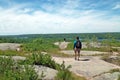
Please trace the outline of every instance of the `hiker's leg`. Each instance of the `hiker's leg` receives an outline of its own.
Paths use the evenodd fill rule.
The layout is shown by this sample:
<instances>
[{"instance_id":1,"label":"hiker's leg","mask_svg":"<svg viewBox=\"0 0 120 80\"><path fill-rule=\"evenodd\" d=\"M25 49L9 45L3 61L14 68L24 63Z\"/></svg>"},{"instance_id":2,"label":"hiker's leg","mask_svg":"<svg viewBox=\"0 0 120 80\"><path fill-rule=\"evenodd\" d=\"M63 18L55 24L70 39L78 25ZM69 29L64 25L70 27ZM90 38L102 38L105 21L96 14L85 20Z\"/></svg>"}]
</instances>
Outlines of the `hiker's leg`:
<instances>
[{"instance_id":1,"label":"hiker's leg","mask_svg":"<svg viewBox=\"0 0 120 80\"><path fill-rule=\"evenodd\" d=\"M78 61L80 57L80 49L78 49Z\"/></svg>"},{"instance_id":2,"label":"hiker's leg","mask_svg":"<svg viewBox=\"0 0 120 80\"><path fill-rule=\"evenodd\" d=\"M79 52L79 49L77 47L76 50L76 55L78 61Z\"/></svg>"},{"instance_id":3,"label":"hiker's leg","mask_svg":"<svg viewBox=\"0 0 120 80\"><path fill-rule=\"evenodd\" d=\"M75 61L77 58L76 59L77 56L77 52L76 54L77 51L75 47L74 49L75 57Z\"/></svg>"}]
</instances>

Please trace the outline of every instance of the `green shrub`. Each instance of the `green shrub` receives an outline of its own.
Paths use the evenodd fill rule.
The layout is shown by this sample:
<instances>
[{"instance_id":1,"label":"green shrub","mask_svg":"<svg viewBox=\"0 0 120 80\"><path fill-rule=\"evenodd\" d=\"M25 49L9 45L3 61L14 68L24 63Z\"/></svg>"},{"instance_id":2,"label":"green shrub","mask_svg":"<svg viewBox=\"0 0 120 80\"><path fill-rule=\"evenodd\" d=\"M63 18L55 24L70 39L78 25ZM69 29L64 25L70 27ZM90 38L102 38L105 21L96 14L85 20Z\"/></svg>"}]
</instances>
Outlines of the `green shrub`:
<instances>
[{"instance_id":1,"label":"green shrub","mask_svg":"<svg viewBox=\"0 0 120 80\"><path fill-rule=\"evenodd\" d=\"M8 70L6 73L7 78L9 78L11 80L37 80L38 79L38 75L37 74L32 66L24 65L26 66L18 66L12 70Z\"/></svg>"},{"instance_id":2,"label":"green shrub","mask_svg":"<svg viewBox=\"0 0 120 80\"><path fill-rule=\"evenodd\" d=\"M0 80L37 80L38 79L38 75L37 74L32 66L24 65L22 65L24 66L20 65L12 60L11 57L6 58L4 57L0 57Z\"/></svg>"},{"instance_id":3,"label":"green shrub","mask_svg":"<svg viewBox=\"0 0 120 80\"><path fill-rule=\"evenodd\" d=\"M119 74L118 80L120 80L120 76Z\"/></svg>"},{"instance_id":4,"label":"green shrub","mask_svg":"<svg viewBox=\"0 0 120 80\"><path fill-rule=\"evenodd\" d=\"M73 42L70 42L67 47L67 50L69 50L73 49L73 44L74 46Z\"/></svg>"},{"instance_id":5,"label":"green shrub","mask_svg":"<svg viewBox=\"0 0 120 80\"><path fill-rule=\"evenodd\" d=\"M69 71L69 67L70 68L72 67L70 65L66 67L65 68L64 60L62 64L61 64L59 69L58 70L57 77L56 75L55 80L74 80L73 76L72 78L72 73Z\"/></svg>"},{"instance_id":6,"label":"green shrub","mask_svg":"<svg viewBox=\"0 0 120 80\"><path fill-rule=\"evenodd\" d=\"M4 74L7 70L11 70L12 68L15 64L13 60L12 61L11 57L6 58L4 57L0 57L0 73L2 74L3 73Z\"/></svg>"},{"instance_id":7,"label":"green shrub","mask_svg":"<svg viewBox=\"0 0 120 80\"><path fill-rule=\"evenodd\" d=\"M42 65L48 67L55 69L57 69L57 65L58 66L60 65L58 64L53 60L52 61L52 57L48 54L37 53L33 53L32 55L27 58L26 63L38 65Z\"/></svg>"},{"instance_id":8,"label":"green shrub","mask_svg":"<svg viewBox=\"0 0 120 80\"><path fill-rule=\"evenodd\" d=\"M22 47L23 51L30 52L39 52L37 51L41 52L43 51L46 52L50 52L57 51L60 49L58 47L54 45L52 41L41 39L35 39L31 42L33 43L27 43L22 45Z\"/></svg>"}]
</instances>

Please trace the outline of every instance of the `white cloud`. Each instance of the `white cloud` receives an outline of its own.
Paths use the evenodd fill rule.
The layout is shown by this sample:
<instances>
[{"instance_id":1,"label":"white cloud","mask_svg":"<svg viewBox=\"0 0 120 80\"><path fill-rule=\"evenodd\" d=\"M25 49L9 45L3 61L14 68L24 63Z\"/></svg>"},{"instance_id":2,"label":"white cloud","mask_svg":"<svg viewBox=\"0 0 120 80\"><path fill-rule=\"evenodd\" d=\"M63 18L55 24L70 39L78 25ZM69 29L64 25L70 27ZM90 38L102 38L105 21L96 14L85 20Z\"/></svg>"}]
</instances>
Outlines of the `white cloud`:
<instances>
[{"instance_id":1,"label":"white cloud","mask_svg":"<svg viewBox=\"0 0 120 80\"><path fill-rule=\"evenodd\" d=\"M93 10L89 10L84 12L84 11L81 12L74 10L71 11L71 16L66 16L59 14L52 14L41 11L40 10L38 11L33 12L33 14L31 15L27 14L22 14L24 13L28 12L32 9L27 8L29 9L26 8L22 11L18 8L12 8L7 10L1 9L0 10L0 35L9 34L22 34L39 33L72 33L93 32L114 32L119 31L120 33L120 26L119 28L120 22L119 24L120 18L120 16L112 17L111 19L105 20L100 17L101 15L102 17L101 13L94 13L94 11ZM19 14L17 13L21 11L23 13L21 14ZM63 11L63 15L65 11L65 9L64 8ZM79 16L75 17L74 17L74 14ZM71 10L68 10L68 14L69 12ZM85 15L82 15L83 14Z\"/></svg>"},{"instance_id":2,"label":"white cloud","mask_svg":"<svg viewBox=\"0 0 120 80\"><path fill-rule=\"evenodd\" d=\"M120 9L120 3L118 4L117 4L111 9Z\"/></svg>"}]
</instances>

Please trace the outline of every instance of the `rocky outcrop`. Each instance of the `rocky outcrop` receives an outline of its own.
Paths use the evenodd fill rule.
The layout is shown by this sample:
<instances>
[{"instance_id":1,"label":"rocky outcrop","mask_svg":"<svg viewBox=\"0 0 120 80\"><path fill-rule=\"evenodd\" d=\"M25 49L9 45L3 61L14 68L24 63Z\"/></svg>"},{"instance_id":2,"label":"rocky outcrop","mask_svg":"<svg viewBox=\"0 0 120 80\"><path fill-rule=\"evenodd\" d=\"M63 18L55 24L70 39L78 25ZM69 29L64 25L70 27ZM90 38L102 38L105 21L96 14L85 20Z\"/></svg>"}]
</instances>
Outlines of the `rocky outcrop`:
<instances>
[{"instance_id":1,"label":"rocky outcrop","mask_svg":"<svg viewBox=\"0 0 120 80\"><path fill-rule=\"evenodd\" d=\"M20 48L21 44L13 43L0 43L0 50L18 50L18 47L20 51Z\"/></svg>"},{"instance_id":2,"label":"rocky outcrop","mask_svg":"<svg viewBox=\"0 0 120 80\"><path fill-rule=\"evenodd\" d=\"M54 80L55 77L57 73L57 70L55 70L51 68L39 65L34 65L35 69L38 74L39 77L37 78L44 80ZM40 77L43 76L45 77Z\"/></svg>"}]
</instances>

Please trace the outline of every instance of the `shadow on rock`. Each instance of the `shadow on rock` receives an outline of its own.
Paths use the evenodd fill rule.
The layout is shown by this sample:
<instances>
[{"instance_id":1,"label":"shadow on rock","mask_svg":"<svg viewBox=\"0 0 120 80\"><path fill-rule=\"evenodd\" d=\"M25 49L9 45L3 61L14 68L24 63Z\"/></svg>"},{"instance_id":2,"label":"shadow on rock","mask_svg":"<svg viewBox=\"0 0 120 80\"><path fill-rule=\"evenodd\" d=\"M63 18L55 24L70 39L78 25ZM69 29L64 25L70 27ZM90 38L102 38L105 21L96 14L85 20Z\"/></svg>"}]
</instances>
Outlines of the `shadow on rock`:
<instances>
[{"instance_id":1,"label":"shadow on rock","mask_svg":"<svg viewBox=\"0 0 120 80\"><path fill-rule=\"evenodd\" d=\"M89 61L91 59L85 59L81 58L83 59L79 59L79 61Z\"/></svg>"}]
</instances>

